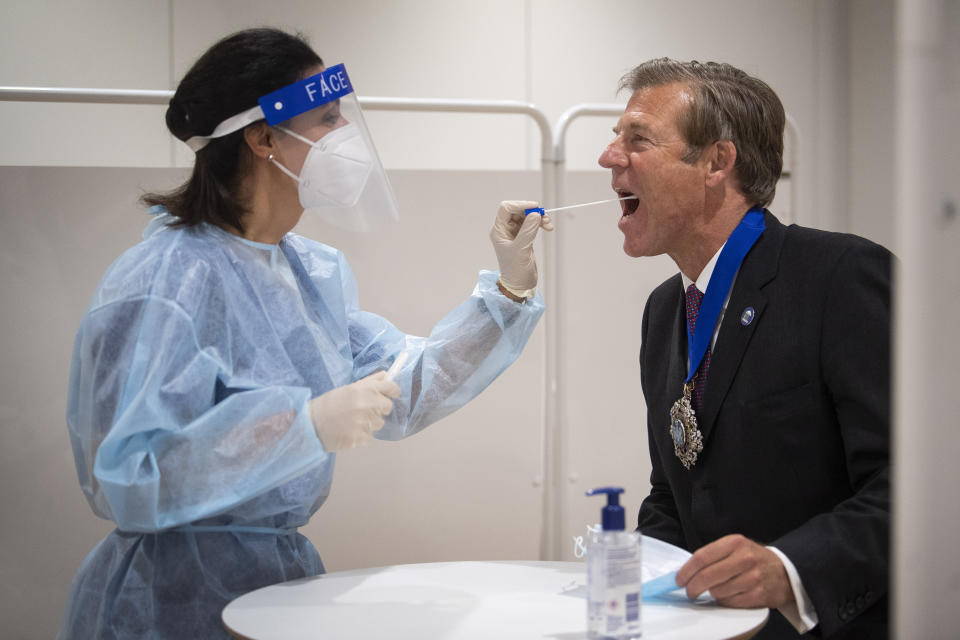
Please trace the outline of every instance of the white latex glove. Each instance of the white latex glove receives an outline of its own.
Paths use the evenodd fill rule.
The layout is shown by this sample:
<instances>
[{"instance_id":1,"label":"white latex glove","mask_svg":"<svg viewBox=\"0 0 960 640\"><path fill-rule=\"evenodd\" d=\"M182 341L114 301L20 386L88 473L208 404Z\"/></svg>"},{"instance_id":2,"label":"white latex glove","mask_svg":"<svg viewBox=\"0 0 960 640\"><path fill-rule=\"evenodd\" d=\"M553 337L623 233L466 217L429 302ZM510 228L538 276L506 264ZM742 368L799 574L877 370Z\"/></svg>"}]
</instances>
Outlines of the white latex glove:
<instances>
[{"instance_id":1,"label":"white latex glove","mask_svg":"<svg viewBox=\"0 0 960 640\"><path fill-rule=\"evenodd\" d=\"M393 406L392 399L402 395L398 384L386 379L386 371L380 371L356 382L333 389L315 398L310 401L310 414L317 434L326 451L334 452L369 444L373 439L372 433L384 426L384 417L392 411Z\"/></svg>"},{"instance_id":2,"label":"white latex glove","mask_svg":"<svg viewBox=\"0 0 960 640\"><path fill-rule=\"evenodd\" d=\"M523 210L539 206L536 202L526 201L505 201L500 204L490 236L500 267L500 281L502 286L518 297L530 297L534 294L538 280L537 267L533 249L533 243L541 226L549 231L554 229L549 215L540 215L535 213L525 216Z\"/></svg>"}]
</instances>

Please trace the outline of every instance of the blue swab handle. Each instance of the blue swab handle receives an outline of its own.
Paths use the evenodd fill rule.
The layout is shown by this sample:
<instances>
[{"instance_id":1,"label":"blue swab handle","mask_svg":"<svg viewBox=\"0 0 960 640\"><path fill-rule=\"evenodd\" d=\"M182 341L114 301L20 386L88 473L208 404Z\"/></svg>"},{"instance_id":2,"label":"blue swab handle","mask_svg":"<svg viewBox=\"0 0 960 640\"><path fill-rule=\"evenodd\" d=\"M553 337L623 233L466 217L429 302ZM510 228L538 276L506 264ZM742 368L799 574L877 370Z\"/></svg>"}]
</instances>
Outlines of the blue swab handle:
<instances>
[{"instance_id":1,"label":"blue swab handle","mask_svg":"<svg viewBox=\"0 0 960 640\"><path fill-rule=\"evenodd\" d=\"M680 588L676 582L677 570L650 580L642 584L642 596L644 600L666 594Z\"/></svg>"},{"instance_id":2,"label":"blue swab handle","mask_svg":"<svg viewBox=\"0 0 960 640\"><path fill-rule=\"evenodd\" d=\"M541 216L544 215L544 209L540 207L537 207L533 208L527 208L524 212L525 216L530 214L533 213L537 213L541 215Z\"/></svg>"}]
</instances>

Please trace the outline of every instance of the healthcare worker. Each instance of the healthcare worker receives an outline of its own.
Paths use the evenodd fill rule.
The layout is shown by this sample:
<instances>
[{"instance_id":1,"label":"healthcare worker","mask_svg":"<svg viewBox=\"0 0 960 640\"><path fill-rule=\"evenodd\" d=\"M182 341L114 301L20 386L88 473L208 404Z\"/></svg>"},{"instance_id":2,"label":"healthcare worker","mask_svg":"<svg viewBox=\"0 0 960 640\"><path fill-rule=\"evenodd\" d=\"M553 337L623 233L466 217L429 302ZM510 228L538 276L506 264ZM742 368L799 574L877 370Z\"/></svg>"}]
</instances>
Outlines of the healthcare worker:
<instances>
[{"instance_id":1,"label":"healthcare worker","mask_svg":"<svg viewBox=\"0 0 960 640\"><path fill-rule=\"evenodd\" d=\"M424 337L405 335L383 318L358 309L356 284L344 256L339 251L289 232L305 212L354 229L366 229L396 218L396 205L343 65L329 67L299 38L268 28L235 33L212 46L185 75L167 109L167 128L197 152L190 180L171 193L144 197L156 214L140 243L126 252L106 271L78 331L72 365L67 420L81 486L94 512L118 525L86 558L72 584L61 638L226 638L220 611L231 599L262 586L324 572L321 559L307 538L297 533L329 495L336 453L376 438L396 439L415 433L473 399L519 355L543 311L532 244L540 226L551 228L548 219L522 213L535 203L503 202L490 232L501 272L481 272L473 293ZM408 357L392 381L384 373L403 353Z\"/></svg>"}]
</instances>

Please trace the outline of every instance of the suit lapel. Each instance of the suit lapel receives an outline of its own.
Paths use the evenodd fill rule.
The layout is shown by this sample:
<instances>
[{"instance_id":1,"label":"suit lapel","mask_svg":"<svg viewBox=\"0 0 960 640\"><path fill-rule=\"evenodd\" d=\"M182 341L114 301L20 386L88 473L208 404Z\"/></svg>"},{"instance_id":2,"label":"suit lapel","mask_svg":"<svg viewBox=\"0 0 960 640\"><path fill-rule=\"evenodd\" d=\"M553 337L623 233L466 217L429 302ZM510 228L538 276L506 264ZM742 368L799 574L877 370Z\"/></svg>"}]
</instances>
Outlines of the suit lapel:
<instances>
[{"instance_id":1,"label":"suit lapel","mask_svg":"<svg viewBox=\"0 0 960 640\"><path fill-rule=\"evenodd\" d=\"M671 347L667 370L668 392L676 395L670 399L670 405L682 396L684 381L687 374L687 337L685 299L682 282L678 273L677 278L677 293L672 333L669 338Z\"/></svg>"},{"instance_id":2,"label":"suit lapel","mask_svg":"<svg viewBox=\"0 0 960 640\"><path fill-rule=\"evenodd\" d=\"M763 313L768 300L761 289L776 276L779 255L785 235L785 227L769 212L765 211L765 230L745 258L738 272L717 339L716 349L712 354L702 406L702 416L698 416L698 425L706 443L754 332L763 320ZM745 325L741 318L748 307L753 309L753 319Z\"/></svg>"}]
</instances>

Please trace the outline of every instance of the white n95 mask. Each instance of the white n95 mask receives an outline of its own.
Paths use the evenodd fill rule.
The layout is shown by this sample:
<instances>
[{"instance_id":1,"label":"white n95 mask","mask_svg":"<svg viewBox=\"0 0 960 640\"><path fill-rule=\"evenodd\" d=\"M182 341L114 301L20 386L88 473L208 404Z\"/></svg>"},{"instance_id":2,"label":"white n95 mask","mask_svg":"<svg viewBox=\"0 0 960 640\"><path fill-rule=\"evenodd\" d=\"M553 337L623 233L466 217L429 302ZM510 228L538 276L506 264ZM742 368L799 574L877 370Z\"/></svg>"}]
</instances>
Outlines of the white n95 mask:
<instances>
[{"instance_id":1,"label":"white n95 mask","mask_svg":"<svg viewBox=\"0 0 960 640\"><path fill-rule=\"evenodd\" d=\"M277 127L287 134L311 146L298 177L274 159L270 160L285 173L298 182L299 201L305 210L329 207L352 207L357 203L365 187L372 168L372 161L358 127L351 122L332 131L315 142L285 127Z\"/></svg>"}]
</instances>

